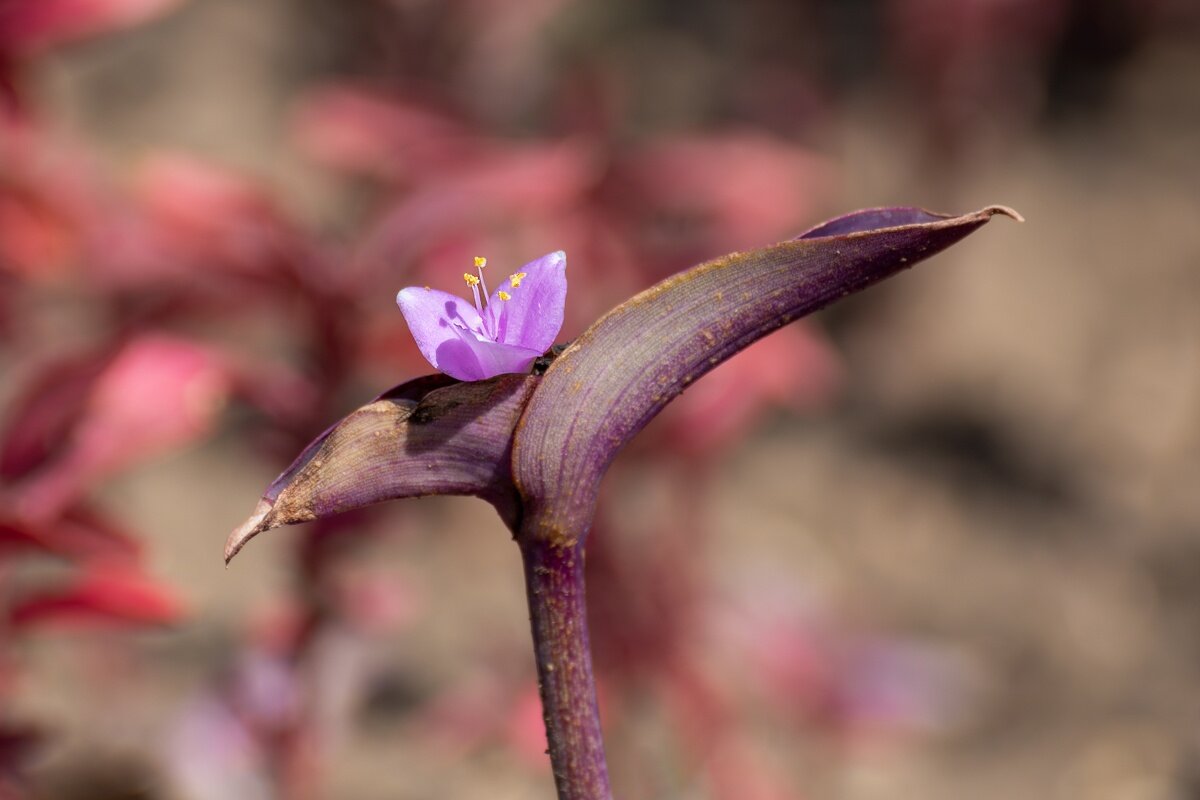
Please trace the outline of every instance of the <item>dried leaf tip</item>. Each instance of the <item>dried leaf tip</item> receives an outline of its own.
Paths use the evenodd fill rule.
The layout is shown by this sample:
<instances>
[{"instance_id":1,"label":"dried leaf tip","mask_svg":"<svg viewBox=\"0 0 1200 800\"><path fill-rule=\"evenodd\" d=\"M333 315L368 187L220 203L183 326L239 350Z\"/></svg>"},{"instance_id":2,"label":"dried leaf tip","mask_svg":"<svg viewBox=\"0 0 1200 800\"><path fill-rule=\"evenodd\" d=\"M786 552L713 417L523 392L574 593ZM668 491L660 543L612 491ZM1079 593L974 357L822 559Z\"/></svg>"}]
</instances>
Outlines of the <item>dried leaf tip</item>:
<instances>
[{"instance_id":1,"label":"dried leaf tip","mask_svg":"<svg viewBox=\"0 0 1200 800\"><path fill-rule=\"evenodd\" d=\"M263 498L255 508L251 516L230 534L227 540L224 551L224 561L227 566L247 542L256 535L269 528L267 518L273 508L273 503Z\"/></svg>"},{"instance_id":2,"label":"dried leaf tip","mask_svg":"<svg viewBox=\"0 0 1200 800\"><path fill-rule=\"evenodd\" d=\"M1009 217L1017 222L1022 223L1026 221L1024 217L1017 211L1011 207L1000 205L993 205L982 209L980 213L992 216L997 214Z\"/></svg>"}]
</instances>

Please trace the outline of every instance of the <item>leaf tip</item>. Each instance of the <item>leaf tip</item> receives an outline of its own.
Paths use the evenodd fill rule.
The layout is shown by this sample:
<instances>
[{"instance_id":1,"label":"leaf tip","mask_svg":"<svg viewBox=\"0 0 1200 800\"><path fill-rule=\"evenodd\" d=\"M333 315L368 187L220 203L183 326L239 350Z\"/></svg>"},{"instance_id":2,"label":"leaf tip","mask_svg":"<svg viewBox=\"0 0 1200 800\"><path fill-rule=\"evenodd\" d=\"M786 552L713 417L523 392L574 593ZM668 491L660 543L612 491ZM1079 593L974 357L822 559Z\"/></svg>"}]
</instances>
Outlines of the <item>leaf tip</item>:
<instances>
[{"instance_id":1,"label":"leaf tip","mask_svg":"<svg viewBox=\"0 0 1200 800\"><path fill-rule=\"evenodd\" d=\"M258 503L250 517L232 532L228 538L224 550L224 561L227 566L249 540L261 532L270 528L271 524L267 519L273 508L273 502L263 499Z\"/></svg>"},{"instance_id":2,"label":"leaf tip","mask_svg":"<svg viewBox=\"0 0 1200 800\"><path fill-rule=\"evenodd\" d=\"M993 205L985 208L980 212L990 217L998 214L1009 217L1017 222L1021 223L1025 222L1025 218L1017 211L1010 207L1002 205Z\"/></svg>"}]
</instances>

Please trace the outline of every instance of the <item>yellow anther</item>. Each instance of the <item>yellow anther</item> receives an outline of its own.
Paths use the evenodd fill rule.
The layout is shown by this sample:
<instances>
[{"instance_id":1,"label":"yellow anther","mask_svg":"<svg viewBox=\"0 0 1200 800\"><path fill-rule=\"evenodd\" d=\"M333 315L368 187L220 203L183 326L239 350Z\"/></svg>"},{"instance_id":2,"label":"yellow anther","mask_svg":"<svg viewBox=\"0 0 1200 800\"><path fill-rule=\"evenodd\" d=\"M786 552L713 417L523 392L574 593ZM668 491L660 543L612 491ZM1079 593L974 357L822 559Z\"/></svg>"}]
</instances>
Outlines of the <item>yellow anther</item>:
<instances>
[{"instance_id":1,"label":"yellow anther","mask_svg":"<svg viewBox=\"0 0 1200 800\"><path fill-rule=\"evenodd\" d=\"M506 301L511 299L511 295L503 290L499 290L497 294L502 301Z\"/></svg>"},{"instance_id":2,"label":"yellow anther","mask_svg":"<svg viewBox=\"0 0 1200 800\"><path fill-rule=\"evenodd\" d=\"M481 268L486 267L487 263L486 257L482 257L476 256L474 259L474 266L477 268Z\"/></svg>"},{"instance_id":3,"label":"yellow anther","mask_svg":"<svg viewBox=\"0 0 1200 800\"><path fill-rule=\"evenodd\" d=\"M464 273L463 277L468 286L473 287L479 285L479 278L475 276L468 273Z\"/></svg>"},{"instance_id":4,"label":"yellow anther","mask_svg":"<svg viewBox=\"0 0 1200 800\"><path fill-rule=\"evenodd\" d=\"M511 283L514 289L521 285L521 281L525 280L525 272L514 272L513 274L508 276L508 282Z\"/></svg>"}]
</instances>

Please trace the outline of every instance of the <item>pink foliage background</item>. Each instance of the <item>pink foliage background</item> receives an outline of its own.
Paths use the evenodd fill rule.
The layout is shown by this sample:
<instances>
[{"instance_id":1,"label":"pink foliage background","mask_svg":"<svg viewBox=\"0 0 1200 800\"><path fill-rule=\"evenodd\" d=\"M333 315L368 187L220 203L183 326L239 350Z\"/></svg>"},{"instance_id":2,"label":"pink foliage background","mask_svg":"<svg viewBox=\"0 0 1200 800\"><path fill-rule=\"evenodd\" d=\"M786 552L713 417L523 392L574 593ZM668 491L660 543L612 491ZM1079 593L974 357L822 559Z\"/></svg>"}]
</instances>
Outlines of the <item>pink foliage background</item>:
<instances>
[{"instance_id":1,"label":"pink foliage background","mask_svg":"<svg viewBox=\"0 0 1200 800\"><path fill-rule=\"evenodd\" d=\"M567 250L570 281L564 341L639 288L712 256L774 242L852 207L907 204L958 212L1001 201L1024 212L1026 226L992 230L919 270L765 339L690 388L616 463L589 549L589 595L602 707L618 794L631 798L1181 798L1200 788L1200 657L1200 328L1196 214L1200 213L1200 15L1183 0L884 0L722 3L453 0L0 0L0 798L547 798L552 796L516 551L497 517L479 501L439 498L395 504L265 535L225 571L220 546L272 478L311 437L382 389L427 371L391 299L406 284L450 288L478 254L504 274L544 252Z\"/></svg>"}]
</instances>

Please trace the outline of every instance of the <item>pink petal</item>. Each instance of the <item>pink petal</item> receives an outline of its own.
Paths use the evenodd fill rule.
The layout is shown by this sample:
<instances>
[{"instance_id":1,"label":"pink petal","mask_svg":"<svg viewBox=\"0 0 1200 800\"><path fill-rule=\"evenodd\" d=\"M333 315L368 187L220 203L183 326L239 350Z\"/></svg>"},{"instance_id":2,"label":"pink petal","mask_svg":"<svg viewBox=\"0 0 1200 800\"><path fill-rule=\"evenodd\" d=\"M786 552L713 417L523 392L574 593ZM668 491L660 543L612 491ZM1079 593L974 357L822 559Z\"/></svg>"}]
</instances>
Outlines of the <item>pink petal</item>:
<instances>
[{"instance_id":1,"label":"pink petal","mask_svg":"<svg viewBox=\"0 0 1200 800\"><path fill-rule=\"evenodd\" d=\"M437 349L435 367L451 376L466 381L481 380L502 374L527 372L535 359L544 353L544 349L533 349L489 341L475 337L470 332L454 328L458 336L457 340L444 342Z\"/></svg>"},{"instance_id":2,"label":"pink petal","mask_svg":"<svg viewBox=\"0 0 1200 800\"><path fill-rule=\"evenodd\" d=\"M527 273L515 289L507 278L501 281L484 312L489 324L494 326L498 342L534 351L540 355L552 346L562 325L567 285L565 273L566 257L564 251L556 251L527 264L516 271ZM500 300L499 291L504 291L510 296L510 300Z\"/></svg>"},{"instance_id":3,"label":"pink petal","mask_svg":"<svg viewBox=\"0 0 1200 800\"><path fill-rule=\"evenodd\" d=\"M445 345L459 342L458 328L451 321L456 319L472 330L481 330L483 324L478 312L470 303L446 292L409 286L397 294L397 303L422 354L434 368L463 380L471 380L475 378L464 378L448 370L442 365L439 355ZM449 348L451 354L460 348L456 343Z\"/></svg>"}]
</instances>

